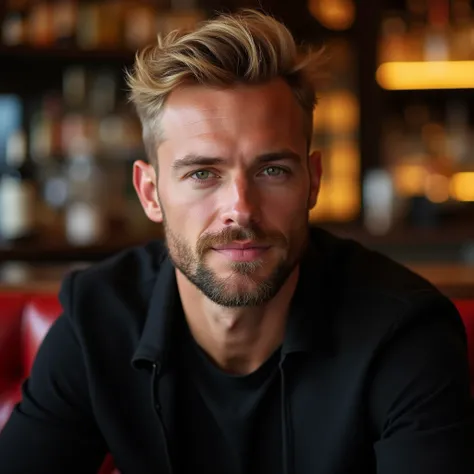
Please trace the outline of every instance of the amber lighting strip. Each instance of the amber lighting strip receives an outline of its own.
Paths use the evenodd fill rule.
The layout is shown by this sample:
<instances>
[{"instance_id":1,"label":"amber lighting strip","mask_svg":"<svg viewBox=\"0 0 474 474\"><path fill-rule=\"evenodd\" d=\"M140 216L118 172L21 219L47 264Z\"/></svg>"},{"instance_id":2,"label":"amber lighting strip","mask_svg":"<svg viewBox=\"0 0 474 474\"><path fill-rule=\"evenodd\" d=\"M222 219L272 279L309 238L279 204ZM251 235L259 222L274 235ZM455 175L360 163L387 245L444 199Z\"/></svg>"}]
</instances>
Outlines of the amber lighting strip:
<instances>
[{"instance_id":1,"label":"amber lighting strip","mask_svg":"<svg viewBox=\"0 0 474 474\"><path fill-rule=\"evenodd\" d=\"M454 174L451 180L451 193L456 200L463 202L474 202L474 172L461 172Z\"/></svg>"},{"instance_id":2,"label":"amber lighting strip","mask_svg":"<svg viewBox=\"0 0 474 474\"><path fill-rule=\"evenodd\" d=\"M381 64L376 73L376 78L379 85L383 88L389 90L414 90L437 89L469 89L474 88L474 61L432 61L430 62L389 62Z\"/></svg>"}]
</instances>

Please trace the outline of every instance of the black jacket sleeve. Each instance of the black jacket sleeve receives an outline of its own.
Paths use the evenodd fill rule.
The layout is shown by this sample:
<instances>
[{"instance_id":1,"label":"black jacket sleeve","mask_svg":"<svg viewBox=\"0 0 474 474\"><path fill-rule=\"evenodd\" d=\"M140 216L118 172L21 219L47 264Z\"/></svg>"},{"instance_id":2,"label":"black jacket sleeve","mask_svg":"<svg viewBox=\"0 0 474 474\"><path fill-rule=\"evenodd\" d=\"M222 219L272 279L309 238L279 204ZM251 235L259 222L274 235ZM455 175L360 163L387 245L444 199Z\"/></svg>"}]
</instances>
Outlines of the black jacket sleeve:
<instances>
[{"instance_id":1,"label":"black jacket sleeve","mask_svg":"<svg viewBox=\"0 0 474 474\"><path fill-rule=\"evenodd\" d=\"M411 317L399 322L394 328L385 346L381 351L375 365L370 394L370 412L378 440L374 446L377 462L377 472L381 474L470 474L474 473L474 426L473 403L469 393L469 376L465 332L460 318L451 302L442 295L420 295L408 309Z\"/></svg>"},{"instance_id":2,"label":"black jacket sleeve","mask_svg":"<svg viewBox=\"0 0 474 474\"><path fill-rule=\"evenodd\" d=\"M97 472L106 453L106 446L94 421L91 405L84 361L80 346L74 332L71 321L66 315L62 315L52 326L41 345L29 378L23 384L21 401L15 408L8 422L0 434L0 469L3 474L16 474L35 473L39 474L64 473L88 474Z\"/></svg>"}]
</instances>

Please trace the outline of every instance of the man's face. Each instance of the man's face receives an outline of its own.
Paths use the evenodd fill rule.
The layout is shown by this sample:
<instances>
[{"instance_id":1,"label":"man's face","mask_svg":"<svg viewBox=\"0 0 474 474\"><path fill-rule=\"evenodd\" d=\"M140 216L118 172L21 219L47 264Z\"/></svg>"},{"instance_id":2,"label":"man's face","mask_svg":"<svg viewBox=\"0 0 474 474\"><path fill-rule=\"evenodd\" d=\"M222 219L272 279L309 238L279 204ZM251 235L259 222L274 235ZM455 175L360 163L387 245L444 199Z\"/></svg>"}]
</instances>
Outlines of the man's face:
<instances>
[{"instance_id":1,"label":"man's face","mask_svg":"<svg viewBox=\"0 0 474 474\"><path fill-rule=\"evenodd\" d=\"M308 156L303 114L289 87L281 80L259 86L242 86L225 90L196 86L187 86L174 91L168 99L161 122L164 139L158 148L159 172L156 190L170 256L176 268L215 303L224 306L251 306L265 303L275 295L297 265L307 242L309 209L315 205L321 175L318 155Z\"/></svg>"}]
</instances>

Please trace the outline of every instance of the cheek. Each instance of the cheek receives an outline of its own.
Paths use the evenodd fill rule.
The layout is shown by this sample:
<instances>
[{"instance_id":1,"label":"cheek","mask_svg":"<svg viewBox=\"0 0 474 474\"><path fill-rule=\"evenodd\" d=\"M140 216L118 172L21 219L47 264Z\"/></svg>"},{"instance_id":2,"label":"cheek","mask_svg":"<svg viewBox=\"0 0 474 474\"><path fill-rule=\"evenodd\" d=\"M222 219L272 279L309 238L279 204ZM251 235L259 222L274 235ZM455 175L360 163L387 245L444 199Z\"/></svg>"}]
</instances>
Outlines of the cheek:
<instances>
[{"instance_id":1,"label":"cheek","mask_svg":"<svg viewBox=\"0 0 474 474\"><path fill-rule=\"evenodd\" d=\"M305 232L309 224L307 199L306 195L297 196L300 193L295 193L291 196L289 196L284 200L270 200L262 210L263 226L269 229L275 230L286 236L289 240L291 247L299 248L303 243Z\"/></svg>"},{"instance_id":2,"label":"cheek","mask_svg":"<svg viewBox=\"0 0 474 474\"><path fill-rule=\"evenodd\" d=\"M307 215L308 201L308 194L303 185L297 188L290 188L284 192L266 193L262 196L261 205L261 209L264 215L274 221L278 221L290 225L294 221L300 221L303 215Z\"/></svg>"},{"instance_id":3,"label":"cheek","mask_svg":"<svg viewBox=\"0 0 474 474\"><path fill-rule=\"evenodd\" d=\"M160 187L160 195L167 206L173 209L183 217L186 215L190 215L203 212L212 205L213 193L207 192L204 190L194 189L186 183L177 182L170 178L168 180L164 180L166 185Z\"/></svg>"},{"instance_id":4,"label":"cheek","mask_svg":"<svg viewBox=\"0 0 474 474\"><path fill-rule=\"evenodd\" d=\"M164 193L161 200L165 215L167 225L174 234L178 234L188 242L195 242L206 226L210 219L215 205L215 201L212 197L198 196L194 193L191 198L190 193L182 192L176 189L174 192Z\"/></svg>"}]
</instances>

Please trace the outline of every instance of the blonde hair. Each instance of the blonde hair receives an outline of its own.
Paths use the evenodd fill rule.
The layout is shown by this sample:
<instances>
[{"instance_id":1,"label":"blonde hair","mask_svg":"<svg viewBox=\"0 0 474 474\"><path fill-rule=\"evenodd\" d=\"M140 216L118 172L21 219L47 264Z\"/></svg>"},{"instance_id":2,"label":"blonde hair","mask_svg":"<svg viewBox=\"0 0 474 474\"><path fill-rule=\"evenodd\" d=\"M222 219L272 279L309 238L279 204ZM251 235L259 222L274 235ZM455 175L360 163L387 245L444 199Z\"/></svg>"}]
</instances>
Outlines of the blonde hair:
<instances>
[{"instance_id":1,"label":"blonde hair","mask_svg":"<svg viewBox=\"0 0 474 474\"><path fill-rule=\"evenodd\" d=\"M313 122L313 110L317 102L316 93L316 81L319 71L321 52L300 54L292 34L284 25L270 16L254 10L244 10L235 14L224 14L204 22L192 32L174 31L163 37L158 35L157 43L149 45L137 53L133 70L127 73L127 82L130 89L130 99L135 106L142 125L145 148L150 161L155 161L156 148L161 138L159 123L167 98L173 90L186 83L193 83L214 87L227 87L237 84L260 84L278 78L285 80L292 90L305 115L308 137L310 138Z\"/></svg>"}]
</instances>

